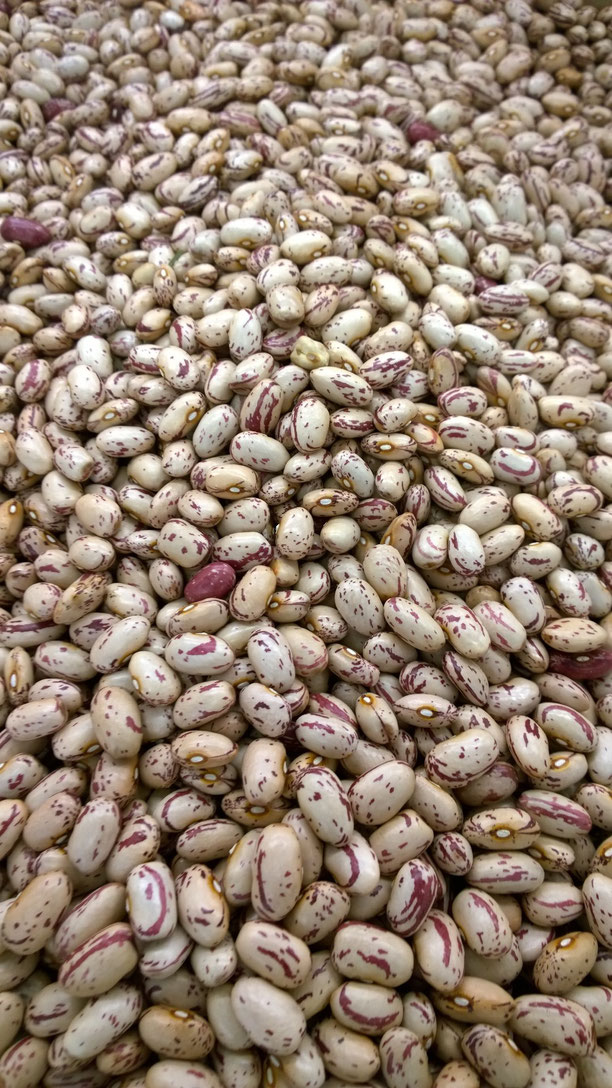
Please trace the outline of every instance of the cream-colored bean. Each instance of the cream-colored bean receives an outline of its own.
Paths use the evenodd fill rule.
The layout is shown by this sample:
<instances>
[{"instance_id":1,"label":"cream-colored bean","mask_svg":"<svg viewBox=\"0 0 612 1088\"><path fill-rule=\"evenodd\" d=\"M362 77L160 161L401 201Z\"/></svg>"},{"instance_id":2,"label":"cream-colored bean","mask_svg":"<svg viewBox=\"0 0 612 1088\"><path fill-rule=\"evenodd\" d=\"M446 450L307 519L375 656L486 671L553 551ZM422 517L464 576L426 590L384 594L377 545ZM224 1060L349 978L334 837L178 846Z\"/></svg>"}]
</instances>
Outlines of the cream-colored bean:
<instances>
[{"instance_id":1,"label":"cream-colored bean","mask_svg":"<svg viewBox=\"0 0 612 1088\"><path fill-rule=\"evenodd\" d=\"M71 1057L85 1061L102 1052L111 1043L117 1039L134 1024L142 1008L142 997L136 988L124 983L120 983L105 994L87 1003L84 1008L77 1013L67 1029L63 1038L64 1047Z\"/></svg>"},{"instance_id":2,"label":"cream-colored bean","mask_svg":"<svg viewBox=\"0 0 612 1088\"><path fill-rule=\"evenodd\" d=\"M608 992L612 987L612 617L611 267L609 10L572 4L371 4L134 4L48 6L0 3L0 581L0 1010L0 1081L15 1088L116 1083L132 1088L344 1088L352 1084L393 1088L609 1086Z\"/></svg>"},{"instance_id":3,"label":"cream-colored bean","mask_svg":"<svg viewBox=\"0 0 612 1088\"><path fill-rule=\"evenodd\" d=\"M240 959L248 968L280 989L292 989L304 982L311 968L311 957L307 945L298 938L272 923L251 921L244 924L236 941L236 950Z\"/></svg>"},{"instance_id":4,"label":"cream-colored bean","mask_svg":"<svg viewBox=\"0 0 612 1088\"><path fill-rule=\"evenodd\" d=\"M523 1037L537 1044L554 1045L557 1052L572 1056L578 1056L592 1052L596 1044L595 1028L589 1013L576 1003L564 997L528 994L517 998L510 1020L510 1026ZM554 1012L554 1017L544 1014L545 1010Z\"/></svg>"},{"instance_id":5,"label":"cream-colored bean","mask_svg":"<svg viewBox=\"0 0 612 1088\"><path fill-rule=\"evenodd\" d=\"M233 985L231 997L232 1007L234 1014L252 1042L269 1053L280 1055L291 1054L297 1049L306 1029L305 1016L294 998L263 979L242 977Z\"/></svg>"}]
</instances>

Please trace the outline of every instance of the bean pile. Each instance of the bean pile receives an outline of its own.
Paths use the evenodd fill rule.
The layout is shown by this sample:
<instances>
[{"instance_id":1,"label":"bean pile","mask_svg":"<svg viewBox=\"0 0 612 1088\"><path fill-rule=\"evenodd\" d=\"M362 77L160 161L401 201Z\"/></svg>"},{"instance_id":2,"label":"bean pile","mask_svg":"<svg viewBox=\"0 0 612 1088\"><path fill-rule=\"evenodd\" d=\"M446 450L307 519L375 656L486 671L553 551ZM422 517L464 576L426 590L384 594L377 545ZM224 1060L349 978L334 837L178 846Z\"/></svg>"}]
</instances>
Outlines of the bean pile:
<instances>
[{"instance_id":1,"label":"bean pile","mask_svg":"<svg viewBox=\"0 0 612 1088\"><path fill-rule=\"evenodd\" d=\"M0 1088L609 1088L612 1083L612 229L612 12L569 0L295 0L0 0Z\"/></svg>"}]
</instances>

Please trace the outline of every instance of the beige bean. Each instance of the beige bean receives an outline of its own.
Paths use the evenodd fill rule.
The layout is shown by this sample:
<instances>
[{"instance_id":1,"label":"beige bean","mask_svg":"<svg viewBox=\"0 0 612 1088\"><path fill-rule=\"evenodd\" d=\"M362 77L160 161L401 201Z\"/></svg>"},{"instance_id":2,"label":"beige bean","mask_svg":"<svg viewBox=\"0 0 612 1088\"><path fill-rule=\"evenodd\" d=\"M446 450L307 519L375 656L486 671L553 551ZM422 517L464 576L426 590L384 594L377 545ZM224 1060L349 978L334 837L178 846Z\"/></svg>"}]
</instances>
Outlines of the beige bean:
<instances>
[{"instance_id":1,"label":"beige bean","mask_svg":"<svg viewBox=\"0 0 612 1088\"><path fill-rule=\"evenodd\" d=\"M290 932L311 944L315 943L330 935L347 916L350 908L350 898L347 892L338 885L325 881L316 881L307 887L285 919L285 924Z\"/></svg>"},{"instance_id":2,"label":"beige bean","mask_svg":"<svg viewBox=\"0 0 612 1088\"><path fill-rule=\"evenodd\" d=\"M535 1088L552 1088L552 1085L557 1083L560 1078L564 1079L569 1088L576 1088L577 1082L577 1067L571 1058L549 1049L540 1049L535 1051L530 1060L532 1081Z\"/></svg>"},{"instance_id":3,"label":"beige bean","mask_svg":"<svg viewBox=\"0 0 612 1088\"><path fill-rule=\"evenodd\" d=\"M69 911L61 922L55 935L56 946L62 959L66 959L76 948L100 930L115 922L121 921L125 913L125 890L122 884L110 882L95 890Z\"/></svg>"},{"instance_id":4,"label":"beige bean","mask_svg":"<svg viewBox=\"0 0 612 1088\"><path fill-rule=\"evenodd\" d=\"M213 948L223 940L227 933L229 924L229 912L219 884L205 865L191 865L181 873L176 880L176 887L179 921L187 934L204 947Z\"/></svg>"},{"instance_id":5,"label":"beige bean","mask_svg":"<svg viewBox=\"0 0 612 1088\"><path fill-rule=\"evenodd\" d=\"M158 941L170 935L176 926L177 918L176 896L172 876L169 869L161 862L152 861L136 867L131 871L127 881L127 901L131 927L141 942Z\"/></svg>"},{"instance_id":6,"label":"beige bean","mask_svg":"<svg viewBox=\"0 0 612 1088\"><path fill-rule=\"evenodd\" d=\"M136 988L124 983L120 983L105 994L89 1002L76 1015L65 1032L63 1043L67 1052L71 1057L85 1061L99 1054L133 1025L142 1009L142 997Z\"/></svg>"},{"instance_id":7,"label":"beige bean","mask_svg":"<svg viewBox=\"0 0 612 1088\"><path fill-rule=\"evenodd\" d=\"M292 989L304 982L311 968L311 956L307 946L302 940L270 922L246 922L236 940L236 950L240 959L248 968L280 989Z\"/></svg>"},{"instance_id":8,"label":"beige bean","mask_svg":"<svg viewBox=\"0 0 612 1088\"><path fill-rule=\"evenodd\" d=\"M1 939L6 948L21 955L28 955L42 948L55 928L59 919L70 902L72 891L70 880L63 872L42 874L34 878L9 906L2 920Z\"/></svg>"},{"instance_id":9,"label":"beige bean","mask_svg":"<svg viewBox=\"0 0 612 1088\"><path fill-rule=\"evenodd\" d=\"M510 1025L516 1032L532 1042L540 1045L546 1035L546 1045L554 1044L555 1049L558 1053L574 1056L589 1054L594 1050L596 1043L595 1029L589 1013L576 1003L564 997L544 995L528 994L517 998L510 1020ZM554 1011L554 1017L549 1016Z\"/></svg>"},{"instance_id":10,"label":"beige bean","mask_svg":"<svg viewBox=\"0 0 612 1088\"><path fill-rule=\"evenodd\" d=\"M522 1088L530 1082L531 1072L529 1061L511 1037L504 1031L491 1025L475 1025L466 1032L462 1039L462 1049L467 1058L474 1064L479 1073L497 1088Z\"/></svg>"},{"instance_id":11,"label":"beige bean","mask_svg":"<svg viewBox=\"0 0 612 1088\"><path fill-rule=\"evenodd\" d=\"M317 1023L314 1033L314 1038L323 1054L326 1070L333 1077L352 1083L364 1083L375 1076L380 1066L380 1059L377 1046L365 1036L342 1026L331 1016Z\"/></svg>"},{"instance_id":12,"label":"beige bean","mask_svg":"<svg viewBox=\"0 0 612 1088\"><path fill-rule=\"evenodd\" d=\"M0 1076L9 1083L13 1084L17 1088L35 1088L48 1069L48 1046L46 1041L27 1035L4 1052L0 1058Z\"/></svg>"},{"instance_id":13,"label":"beige bean","mask_svg":"<svg viewBox=\"0 0 612 1088\"><path fill-rule=\"evenodd\" d=\"M157 1005L146 1010L139 1021L138 1030L143 1042L162 1057L185 1060L203 1058L211 1051L214 1041L214 1037L208 1022L194 1010Z\"/></svg>"},{"instance_id":14,"label":"beige bean","mask_svg":"<svg viewBox=\"0 0 612 1088\"><path fill-rule=\"evenodd\" d=\"M215 1073L201 1062L167 1058L154 1063L147 1071L146 1078L148 1082L143 1088L172 1088L179 1082L187 1088L218 1088L220 1082Z\"/></svg>"},{"instance_id":15,"label":"beige bean","mask_svg":"<svg viewBox=\"0 0 612 1088\"><path fill-rule=\"evenodd\" d=\"M178 672L193 675L202 675L209 676L223 672L230 667L234 660L234 654L230 647L218 636L190 633L174 636L165 647L164 654L167 664Z\"/></svg>"},{"instance_id":16,"label":"beige bean","mask_svg":"<svg viewBox=\"0 0 612 1088\"><path fill-rule=\"evenodd\" d=\"M484 892L464 888L455 899L452 906L452 914L468 945L478 954L486 957L497 958L504 955L510 950L512 942L512 932L505 916L496 903L492 896Z\"/></svg>"},{"instance_id":17,"label":"beige bean","mask_svg":"<svg viewBox=\"0 0 612 1088\"><path fill-rule=\"evenodd\" d=\"M232 1009L239 1022L253 1042L269 1053L281 1055L293 1053L297 1049L306 1029L305 1016L294 998L263 979L242 977L233 985L231 995Z\"/></svg>"},{"instance_id":18,"label":"beige bean","mask_svg":"<svg viewBox=\"0 0 612 1088\"><path fill-rule=\"evenodd\" d=\"M597 953L597 940L589 933L568 933L550 942L541 952L534 965L534 982L541 993L566 994L583 980L594 964Z\"/></svg>"},{"instance_id":19,"label":"beige bean","mask_svg":"<svg viewBox=\"0 0 612 1088\"><path fill-rule=\"evenodd\" d=\"M583 885L584 904L590 928L603 948L612 948L612 915L611 910L612 888L612 878L608 877L601 873L590 873Z\"/></svg>"},{"instance_id":20,"label":"beige bean","mask_svg":"<svg viewBox=\"0 0 612 1088\"><path fill-rule=\"evenodd\" d=\"M84 805L74 825L66 846L67 855L74 866L80 873L88 874L98 872L108 857L119 834L121 823L121 812L115 801L100 796Z\"/></svg>"},{"instance_id":21,"label":"beige bean","mask_svg":"<svg viewBox=\"0 0 612 1088\"><path fill-rule=\"evenodd\" d=\"M465 975L460 985L449 994L433 994L434 1005L439 1012L463 1023L483 1023L502 1028L512 1015L515 1005L513 998L499 985L477 977Z\"/></svg>"},{"instance_id":22,"label":"beige bean","mask_svg":"<svg viewBox=\"0 0 612 1088\"><path fill-rule=\"evenodd\" d=\"M263 829L257 841L253 861L253 867L251 897L253 905L261 917L269 921L277 921L285 917L295 905L300 894L302 882L303 866L299 840L292 827L281 824L273 824Z\"/></svg>"},{"instance_id":23,"label":"beige bean","mask_svg":"<svg viewBox=\"0 0 612 1088\"><path fill-rule=\"evenodd\" d=\"M24 1001L18 994L4 991L0 997L0 1007L2 1011L2 1027L0 1030L0 1042L2 1045L3 1053L11 1044L21 1026L24 1016ZM27 1030L31 1030L28 1026Z\"/></svg>"},{"instance_id":24,"label":"beige bean","mask_svg":"<svg viewBox=\"0 0 612 1088\"><path fill-rule=\"evenodd\" d=\"M70 994L80 997L94 997L107 992L122 978L133 970L137 961L137 953L132 941L132 934L129 926L123 923L116 923L101 930L94 936L88 939L62 963L57 978Z\"/></svg>"},{"instance_id":25,"label":"beige bean","mask_svg":"<svg viewBox=\"0 0 612 1088\"><path fill-rule=\"evenodd\" d=\"M334 938L332 958L335 967L346 977L376 983L380 986L400 986L412 976L413 958L409 944L399 937L369 924L354 921L344 923L339 927ZM372 947L376 947L376 957L372 956Z\"/></svg>"},{"instance_id":26,"label":"beige bean","mask_svg":"<svg viewBox=\"0 0 612 1088\"><path fill-rule=\"evenodd\" d=\"M365 1035L379 1035L393 1027L398 1027L401 1022L403 1011L402 1001L397 991L371 983L366 983L351 980L344 982L330 997L330 1009L338 1023L349 1028L358 1028Z\"/></svg>"}]
</instances>

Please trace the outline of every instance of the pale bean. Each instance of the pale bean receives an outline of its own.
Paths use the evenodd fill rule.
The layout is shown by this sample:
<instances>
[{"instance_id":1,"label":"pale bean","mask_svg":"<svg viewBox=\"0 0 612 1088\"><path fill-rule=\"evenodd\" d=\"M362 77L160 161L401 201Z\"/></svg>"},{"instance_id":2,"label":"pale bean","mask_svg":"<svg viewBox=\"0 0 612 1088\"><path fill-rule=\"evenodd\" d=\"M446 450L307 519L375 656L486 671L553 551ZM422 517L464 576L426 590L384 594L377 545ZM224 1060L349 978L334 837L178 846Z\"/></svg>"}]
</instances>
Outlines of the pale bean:
<instances>
[{"instance_id":1,"label":"pale bean","mask_svg":"<svg viewBox=\"0 0 612 1088\"><path fill-rule=\"evenodd\" d=\"M306 1029L305 1016L294 998L263 979L243 977L236 982L232 989L231 999L233 1012L253 1043L270 1053L280 1055L291 1054L297 1049Z\"/></svg>"},{"instance_id":2,"label":"pale bean","mask_svg":"<svg viewBox=\"0 0 612 1088\"><path fill-rule=\"evenodd\" d=\"M540 1045L553 1045L558 1053L577 1056L591 1053L595 1049L596 1041L594 1025L589 1013L578 1004L564 997L532 995L525 995L517 998L510 1020L510 1026L519 1034L530 1041Z\"/></svg>"}]
</instances>

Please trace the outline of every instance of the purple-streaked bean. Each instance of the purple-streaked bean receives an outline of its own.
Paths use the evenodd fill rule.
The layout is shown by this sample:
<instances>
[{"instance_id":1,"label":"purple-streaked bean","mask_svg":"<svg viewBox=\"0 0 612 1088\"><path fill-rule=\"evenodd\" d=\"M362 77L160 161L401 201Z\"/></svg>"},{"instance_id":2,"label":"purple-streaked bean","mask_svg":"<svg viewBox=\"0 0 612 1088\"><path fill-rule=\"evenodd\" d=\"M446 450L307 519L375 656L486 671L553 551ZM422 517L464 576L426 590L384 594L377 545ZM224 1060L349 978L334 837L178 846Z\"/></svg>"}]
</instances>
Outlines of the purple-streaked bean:
<instances>
[{"instance_id":1,"label":"purple-streaked bean","mask_svg":"<svg viewBox=\"0 0 612 1088\"><path fill-rule=\"evenodd\" d=\"M138 956L132 941L131 927L124 923L116 923L101 930L78 947L62 964L59 970L58 979L70 994L79 997L94 997L105 993L126 975L130 974L137 962Z\"/></svg>"},{"instance_id":2,"label":"purple-streaked bean","mask_svg":"<svg viewBox=\"0 0 612 1088\"><path fill-rule=\"evenodd\" d=\"M169 869L161 862L152 861L134 868L128 878L126 889L130 923L134 932L140 941L147 942L160 940L171 934L176 925L177 919L176 896L172 876Z\"/></svg>"},{"instance_id":3,"label":"purple-streaked bean","mask_svg":"<svg viewBox=\"0 0 612 1088\"><path fill-rule=\"evenodd\" d=\"M286 750L281 742L273 739L261 738L255 740L248 746L242 761L242 778L244 791L250 803L266 805L281 796L284 789L287 764Z\"/></svg>"},{"instance_id":4,"label":"purple-streaked bean","mask_svg":"<svg viewBox=\"0 0 612 1088\"><path fill-rule=\"evenodd\" d=\"M376 828L370 837L370 843L378 859L381 872L385 875L390 875L398 871L404 862L412 858L416 858L426 850L433 840L433 832L419 815L409 809L405 809L391 819Z\"/></svg>"},{"instance_id":5,"label":"purple-streaked bean","mask_svg":"<svg viewBox=\"0 0 612 1088\"><path fill-rule=\"evenodd\" d=\"M482 1077L497 1088L522 1088L530 1082L531 1070L528 1058L522 1052L509 1034L492 1025L475 1025L464 1034L462 1041L462 1048L465 1055L475 1067Z\"/></svg>"},{"instance_id":6,"label":"purple-streaked bean","mask_svg":"<svg viewBox=\"0 0 612 1088\"><path fill-rule=\"evenodd\" d=\"M524 773L535 779L543 777L549 767L550 755L547 736L536 720L524 715L514 715L506 721L506 739L511 753L515 761Z\"/></svg>"},{"instance_id":7,"label":"purple-streaked bean","mask_svg":"<svg viewBox=\"0 0 612 1088\"><path fill-rule=\"evenodd\" d=\"M0 1043L3 1053L11 1044L19 1030L24 1020L24 999L16 992L4 991L0 997L0 1008L2 1012L2 1018L0 1032ZM30 1026L26 1023L26 1031L31 1032Z\"/></svg>"},{"instance_id":8,"label":"purple-streaked bean","mask_svg":"<svg viewBox=\"0 0 612 1088\"><path fill-rule=\"evenodd\" d=\"M532 892L539 888L544 879L544 871L538 862L525 853L517 850L508 853L491 851L476 858L467 878L469 884L480 890L495 894L518 894Z\"/></svg>"},{"instance_id":9,"label":"purple-streaked bean","mask_svg":"<svg viewBox=\"0 0 612 1088\"><path fill-rule=\"evenodd\" d=\"M353 830L353 817L348 797L336 775L326 767L312 767L303 772L298 781L297 788L297 799L300 809L318 838L333 845L341 846L346 844Z\"/></svg>"},{"instance_id":10,"label":"purple-streaked bean","mask_svg":"<svg viewBox=\"0 0 612 1088\"><path fill-rule=\"evenodd\" d=\"M577 1068L572 1058L551 1049L537 1049L530 1058L531 1076L531 1083L534 1088L551 1088L562 1081L569 1088L576 1088L577 1082Z\"/></svg>"},{"instance_id":11,"label":"purple-streaked bean","mask_svg":"<svg viewBox=\"0 0 612 1088\"><path fill-rule=\"evenodd\" d=\"M514 849L526 849L536 841L540 833L538 823L531 814L518 808L500 806L489 809L481 809L466 820L463 825L463 834L472 845L487 849L495 849L501 845Z\"/></svg>"},{"instance_id":12,"label":"purple-streaked bean","mask_svg":"<svg viewBox=\"0 0 612 1088\"><path fill-rule=\"evenodd\" d=\"M64 704L56 697L50 697L31 703L23 704L10 712L6 720L5 726L9 735L18 741L26 741L43 737L56 732L66 723L68 714Z\"/></svg>"},{"instance_id":13,"label":"purple-streaked bean","mask_svg":"<svg viewBox=\"0 0 612 1088\"><path fill-rule=\"evenodd\" d=\"M566 839L570 839L578 835L588 834L591 828L591 820L586 811L577 803L559 794L535 789L526 791L518 796L517 802L534 815L543 833Z\"/></svg>"},{"instance_id":14,"label":"purple-streaked bean","mask_svg":"<svg viewBox=\"0 0 612 1088\"><path fill-rule=\"evenodd\" d=\"M89 894L67 913L61 922L55 934L54 941L58 956L62 960L66 959L76 948L105 927L122 920L125 914L125 889L122 884L109 882Z\"/></svg>"},{"instance_id":15,"label":"purple-streaked bean","mask_svg":"<svg viewBox=\"0 0 612 1088\"><path fill-rule=\"evenodd\" d=\"M171 749L174 760L182 768L206 769L224 766L232 761L237 751L237 746L232 740L222 734L204 730L187 730L171 741Z\"/></svg>"},{"instance_id":16,"label":"purple-streaked bean","mask_svg":"<svg viewBox=\"0 0 612 1088\"><path fill-rule=\"evenodd\" d=\"M293 989L305 981L311 968L311 957L307 946L301 939L287 932L277 925L263 921L252 921L244 923L236 942L236 951L242 963L253 972L281 989Z\"/></svg>"},{"instance_id":17,"label":"purple-streaked bean","mask_svg":"<svg viewBox=\"0 0 612 1088\"><path fill-rule=\"evenodd\" d=\"M213 545L213 556L215 561L227 563L237 572L245 571L256 565L268 562L272 555L272 549L269 543L261 533L252 531L237 533L228 533Z\"/></svg>"},{"instance_id":18,"label":"purple-streaked bean","mask_svg":"<svg viewBox=\"0 0 612 1088\"><path fill-rule=\"evenodd\" d=\"M167 1058L156 1062L148 1068L146 1076L149 1083L145 1088L171 1088L179 1082L187 1088L218 1088L219 1080L214 1072L206 1067L202 1062ZM137 1082L133 1088L143 1088L145 1081Z\"/></svg>"},{"instance_id":19,"label":"purple-streaked bean","mask_svg":"<svg viewBox=\"0 0 612 1088\"><path fill-rule=\"evenodd\" d=\"M398 760L393 760L356 777L348 791L348 798L356 821L360 824L377 827L393 818L404 806L411 797L415 782L414 773L408 765Z\"/></svg>"},{"instance_id":20,"label":"purple-streaked bean","mask_svg":"<svg viewBox=\"0 0 612 1088\"><path fill-rule=\"evenodd\" d=\"M400 1026L403 1013L402 1001L397 991L371 983L365 983L353 980L345 981L330 997L330 1009L339 1024L350 1029L359 1029L364 1035L379 1036L391 1028Z\"/></svg>"},{"instance_id":21,"label":"purple-streaked bean","mask_svg":"<svg viewBox=\"0 0 612 1088\"><path fill-rule=\"evenodd\" d=\"M512 932L505 916L491 895L484 892L471 889L463 889L455 899L452 905L453 917L470 948L479 955L494 958L502 957L510 950L512 942Z\"/></svg>"},{"instance_id":22,"label":"purple-streaked bean","mask_svg":"<svg viewBox=\"0 0 612 1088\"><path fill-rule=\"evenodd\" d=\"M99 871L109 856L119 834L121 823L121 811L115 801L101 797L90 801L81 809L66 845L66 852L74 867L81 873L88 875Z\"/></svg>"},{"instance_id":23,"label":"purple-streaked bean","mask_svg":"<svg viewBox=\"0 0 612 1088\"><path fill-rule=\"evenodd\" d=\"M410 800L411 807L422 816L433 830L441 832L454 830L462 823L462 808L451 792L429 779L426 773L417 771L415 778L415 785Z\"/></svg>"},{"instance_id":24,"label":"purple-streaked bean","mask_svg":"<svg viewBox=\"0 0 612 1088\"><path fill-rule=\"evenodd\" d=\"M346 844L342 846L326 845L324 853L325 867L335 879L339 887L346 889L353 895L368 895L377 887L380 880L381 869L375 849L365 837L354 831Z\"/></svg>"},{"instance_id":25,"label":"purple-streaked bean","mask_svg":"<svg viewBox=\"0 0 612 1088\"><path fill-rule=\"evenodd\" d=\"M401 597L393 596L386 601L384 607L385 618L391 629L410 645L422 651L431 652L441 649L444 644L444 634L442 629L435 619L419 606Z\"/></svg>"},{"instance_id":26,"label":"purple-streaked bean","mask_svg":"<svg viewBox=\"0 0 612 1088\"><path fill-rule=\"evenodd\" d=\"M538 888L531 892L527 893L523 899L523 909L528 920L538 927L555 926L571 922L580 916L584 908L584 899L580 889L570 884L553 882L545 880Z\"/></svg>"},{"instance_id":27,"label":"purple-streaked bean","mask_svg":"<svg viewBox=\"0 0 612 1088\"><path fill-rule=\"evenodd\" d=\"M480 1083L480 1079L478 1074L471 1064L457 1058L446 1062L440 1070L437 1075L434 1082L434 1088L478 1088Z\"/></svg>"},{"instance_id":28,"label":"purple-streaked bean","mask_svg":"<svg viewBox=\"0 0 612 1088\"><path fill-rule=\"evenodd\" d=\"M309 751L324 757L343 759L348 756L356 749L358 741L357 733L353 725L333 716L320 716L316 714L305 714L298 717L295 721L295 735L300 744Z\"/></svg>"},{"instance_id":29,"label":"purple-streaked bean","mask_svg":"<svg viewBox=\"0 0 612 1088\"><path fill-rule=\"evenodd\" d=\"M198 864L187 867L176 879L176 891L179 920L184 930L196 943L208 948L213 948L223 940L228 931L229 915L227 904L222 893L221 887L211 871L205 865Z\"/></svg>"},{"instance_id":30,"label":"purple-streaked bean","mask_svg":"<svg viewBox=\"0 0 612 1088\"><path fill-rule=\"evenodd\" d=\"M151 860L156 854L159 847L161 836L158 824L147 814L135 816L125 821L106 863L106 872L111 880L126 880L133 866Z\"/></svg>"},{"instance_id":31,"label":"purple-streaked bean","mask_svg":"<svg viewBox=\"0 0 612 1088\"><path fill-rule=\"evenodd\" d=\"M331 935L336 928L348 915L351 901L348 892L336 884L325 881L317 881L308 886L284 920L285 925L290 932L304 940L308 944L313 944Z\"/></svg>"},{"instance_id":32,"label":"purple-streaked bean","mask_svg":"<svg viewBox=\"0 0 612 1088\"><path fill-rule=\"evenodd\" d=\"M470 844L464 836L456 832L448 831L434 837L430 851L430 855L440 870L450 875L465 876L473 864L473 853Z\"/></svg>"},{"instance_id":33,"label":"purple-streaked bean","mask_svg":"<svg viewBox=\"0 0 612 1088\"><path fill-rule=\"evenodd\" d=\"M429 777L439 785L460 787L464 786L491 768L495 762L499 753L499 749L495 738L487 731L479 729L468 729L455 737L439 742L426 757L425 763Z\"/></svg>"},{"instance_id":34,"label":"purple-streaked bean","mask_svg":"<svg viewBox=\"0 0 612 1088\"><path fill-rule=\"evenodd\" d=\"M41 949L55 928L62 914L70 902L72 891L71 883L63 871L36 876L9 906L2 919L1 939L3 944L8 950L25 956Z\"/></svg>"},{"instance_id":35,"label":"purple-streaked bean","mask_svg":"<svg viewBox=\"0 0 612 1088\"><path fill-rule=\"evenodd\" d=\"M413 947L417 965L424 979L438 992L451 992L459 985L464 973L464 949L459 930L451 917L442 911L432 910L413 937Z\"/></svg>"},{"instance_id":36,"label":"purple-streaked bean","mask_svg":"<svg viewBox=\"0 0 612 1088\"><path fill-rule=\"evenodd\" d=\"M105 994L89 1002L75 1016L63 1037L63 1043L68 1055L81 1061L86 1061L105 1050L108 1045L116 1040L135 1023L142 1009L143 1001L142 996L136 988L125 983L120 983Z\"/></svg>"},{"instance_id":37,"label":"purple-streaked bean","mask_svg":"<svg viewBox=\"0 0 612 1088\"><path fill-rule=\"evenodd\" d=\"M596 1045L595 1028L591 1017L587 1010L565 997L554 995L544 995L528 994L517 998L510 1020L510 1025L517 1034L539 1045L553 1046L558 1053L573 1056L587 1055L593 1051Z\"/></svg>"},{"instance_id":38,"label":"purple-streaked bean","mask_svg":"<svg viewBox=\"0 0 612 1088\"><path fill-rule=\"evenodd\" d=\"M247 649L248 656L260 683L282 693L291 687L295 679L295 670L290 646L281 632L270 629L261 629L249 638Z\"/></svg>"},{"instance_id":39,"label":"purple-streaked bean","mask_svg":"<svg viewBox=\"0 0 612 1088\"><path fill-rule=\"evenodd\" d=\"M551 702L541 702L534 713L536 720L551 741L553 740L577 752L592 752L597 744L597 736L596 731L586 717L574 708L562 704Z\"/></svg>"},{"instance_id":40,"label":"purple-streaked bean","mask_svg":"<svg viewBox=\"0 0 612 1088\"><path fill-rule=\"evenodd\" d=\"M487 980L503 987L507 987L518 977L523 967L523 960L518 941L514 936L510 950L505 955L495 959L488 957L483 957L476 953L468 947L465 948L465 969L467 973Z\"/></svg>"},{"instance_id":41,"label":"purple-streaked bean","mask_svg":"<svg viewBox=\"0 0 612 1088\"><path fill-rule=\"evenodd\" d=\"M380 986L393 987L401 985L411 977L413 968L413 956L409 945L398 936L380 929L373 925L356 921L343 923L338 929L334 938L332 957L334 965L345 977L378 984Z\"/></svg>"},{"instance_id":42,"label":"purple-streaked bean","mask_svg":"<svg viewBox=\"0 0 612 1088\"><path fill-rule=\"evenodd\" d=\"M263 829L257 841L252 862L252 886L251 897L253 905L261 917L269 921L276 921L286 916L296 903L301 892L303 865L298 837L292 828L283 824L273 824Z\"/></svg>"},{"instance_id":43,"label":"purple-streaked bean","mask_svg":"<svg viewBox=\"0 0 612 1088\"><path fill-rule=\"evenodd\" d=\"M213 635L186 633L172 637L164 649L165 660L170 667L178 672L196 676L202 675L207 676L223 673L231 666L234 660L234 653L224 640Z\"/></svg>"},{"instance_id":44,"label":"purple-streaked bean","mask_svg":"<svg viewBox=\"0 0 612 1088\"><path fill-rule=\"evenodd\" d=\"M47 1038L67 1029L75 1016L84 1006L85 1000L69 995L59 983L55 982L45 986L32 996L27 1005L24 1021L24 1026L29 1033L37 1037Z\"/></svg>"},{"instance_id":45,"label":"purple-streaked bean","mask_svg":"<svg viewBox=\"0 0 612 1088\"><path fill-rule=\"evenodd\" d=\"M612 879L600 872L594 872L589 874L584 882L582 890L586 915L591 929L600 944L606 949L612 949Z\"/></svg>"},{"instance_id":46,"label":"purple-streaked bean","mask_svg":"<svg viewBox=\"0 0 612 1088\"><path fill-rule=\"evenodd\" d=\"M230 820L213 819L193 824L179 836L176 846L178 856L186 861L205 862L226 856L228 850L238 843L242 835L242 829L240 825Z\"/></svg>"},{"instance_id":47,"label":"purple-streaked bean","mask_svg":"<svg viewBox=\"0 0 612 1088\"><path fill-rule=\"evenodd\" d=\"M287 731L291 722L291 709L286 699L274 689L263 684L252 683L241 689L238 699L241 710L247 719L263 736L273 738L281 738Z\"/></svg>"},{"instance_id":48,"label":"purple-streaked bean","mask_svg":"<svg viewBox=\"0 0 612 1088\"><path fill-rule=\"evenodd\" d=\"M424 859L416 858L406 862L396 874L386 910L388 920L392 930L405 938L416 932L428 915L439 893L439 879L433 867Z\"/></svg>"},{"instance_id":49,"label":"purple-streaked bean","mask_svg":"<svg viewBox=\"0 0 612 1088\"><path fill-rule=\"evenodd\" d=\"M48 1049L47 1043L28 1034L4 1052L0 1058L0 1075L4 1081L12 1084L17 1088L35 1088L48 1069L47 1053Z\"/></svg>"},{"instance_id":50,"label":"purple-streaked bean","mask_svg":"<svg viewBox=\"0 0 612 1088\"><path fill-rule=\"evenodd\" d=\"M610 1026L612 1015L612 993L608 986L577 985L563 995L581 1005L589 1011L595 1025L596 1031L598 1037L610 1034Z\"/></svg>"}]
</instances>

